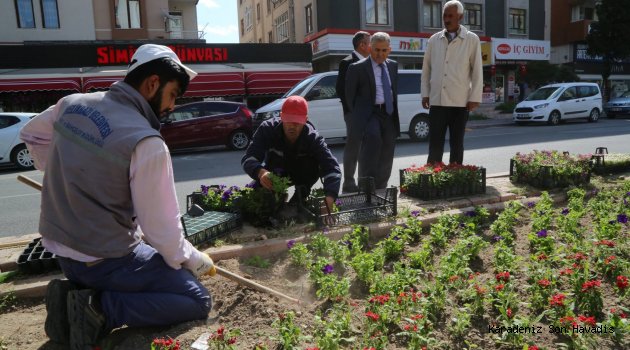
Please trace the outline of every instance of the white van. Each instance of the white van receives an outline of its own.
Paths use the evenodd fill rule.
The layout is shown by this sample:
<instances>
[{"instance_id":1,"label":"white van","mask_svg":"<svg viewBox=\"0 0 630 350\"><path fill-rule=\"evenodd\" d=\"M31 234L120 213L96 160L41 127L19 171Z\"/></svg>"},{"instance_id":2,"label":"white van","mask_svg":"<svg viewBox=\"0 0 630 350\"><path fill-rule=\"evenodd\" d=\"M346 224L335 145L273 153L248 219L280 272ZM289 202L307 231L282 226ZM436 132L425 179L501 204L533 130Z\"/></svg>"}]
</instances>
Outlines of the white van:
<instances>
[{"instance_id":1,"label":"white van","mask_svg":"<svg viewBox=\"0 0 630 350\"><path fill-rule=\"evenodd\" d=\"M341 102L336 92L337 71L329 72L313 74L297 84L282 97L258 109L253 118L254 129L258 127L264 120L278 116L282 105L288 96L297 95L304 97L309 103L309 120L324 138L346 138L346 129ZM407 133L412 140L419 141L427 140L429 131L428 109L422 108L420 90L421 70L399 70L398 77L398 104L401 133Z\"/></svg>"},{"instance_id":2,"label":"white van","mask_svg":"<svg viewBox=\"0 0 630 350\"><path fill-rule=\"evenodd\" d=\"M545 122L551 125L556 125L565 120L582 118L586 119L590 122L597 122L602 110L602 96L598 85L594 83L587 83L575 82L573 83L563 83L548 85L540 88L533 92L523 101L518 104L513 113L513 120L518 124L523 124L527 122Z\"/></svg>"}]
</instances>

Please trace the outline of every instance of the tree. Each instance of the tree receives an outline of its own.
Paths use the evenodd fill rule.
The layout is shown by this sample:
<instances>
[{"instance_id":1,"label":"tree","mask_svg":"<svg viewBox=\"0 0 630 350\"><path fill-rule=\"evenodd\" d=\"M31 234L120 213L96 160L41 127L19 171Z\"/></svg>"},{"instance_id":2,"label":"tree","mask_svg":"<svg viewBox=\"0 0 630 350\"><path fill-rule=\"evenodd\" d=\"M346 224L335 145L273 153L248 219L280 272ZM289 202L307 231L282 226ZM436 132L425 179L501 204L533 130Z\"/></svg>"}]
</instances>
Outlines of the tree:
<instances>
[{"instance_id":1,"label":"tree","mask_svg":"<svg viewBox=\"0 0 630 350\"><path fill-rule=\"evenodd\" d=\"M599 56L603 57L602 76L605 98L607 101L610 95L609 80L611 68L614 63L626 58L630 55L630 0L599 0L596 6L596 10L598 21L591 22L591 27L590 31L587 35L588 51L589 55Z\"/></svg>"}]
</instances>

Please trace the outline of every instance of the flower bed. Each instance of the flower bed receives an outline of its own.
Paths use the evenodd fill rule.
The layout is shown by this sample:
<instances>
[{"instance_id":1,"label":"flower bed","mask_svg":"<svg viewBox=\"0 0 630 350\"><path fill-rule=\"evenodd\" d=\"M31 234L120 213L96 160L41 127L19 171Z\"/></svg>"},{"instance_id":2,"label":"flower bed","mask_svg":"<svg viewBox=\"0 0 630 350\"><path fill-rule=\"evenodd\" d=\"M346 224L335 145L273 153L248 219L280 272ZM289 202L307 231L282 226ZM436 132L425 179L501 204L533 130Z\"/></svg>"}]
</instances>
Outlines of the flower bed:
<instances>
[{"instance_id":1,"label":"flower bed","mask_svg":"<svg viewBox=\"0 0 630 350\"><path fill-rule=\"evenodd\" d=\"M579 186L590 182L591 168L591 155L583 155L573 156L568 154L568 152L561 153L555 150L549 151L540 151L534 150L532 153L524 154L517 153L510 161L510 180L515 183L528 184L535 187L545 189L565 187L570 185Z\"/></svg>"},{"instance_id":2,"label":"flower bed","mask_svg":"<svg viewBox=\"0 0 630 350\"><path fill-rule=\"evenodd\" d=\"M413 166L409 168L400 170L400 183L401 193L424 200L429 200L475 194L481 194L486 192L486 168L469 165L450 164L446 165L440 163L435 165L425 165L421 167L417 167Z\"/></svg>"},{"instance_id":3,"label":"flower bed","mask_svg":"<svg viewBox=\"0 0 630 350\"><path fill-rule=\"evenodd\" d=\"M630 171L630 154L623 154L617 153L605 154L601 153L599 154L595 154L592 156L593 162L593 172L600 175L619 172Z\"/></svg>"}]
</instances>

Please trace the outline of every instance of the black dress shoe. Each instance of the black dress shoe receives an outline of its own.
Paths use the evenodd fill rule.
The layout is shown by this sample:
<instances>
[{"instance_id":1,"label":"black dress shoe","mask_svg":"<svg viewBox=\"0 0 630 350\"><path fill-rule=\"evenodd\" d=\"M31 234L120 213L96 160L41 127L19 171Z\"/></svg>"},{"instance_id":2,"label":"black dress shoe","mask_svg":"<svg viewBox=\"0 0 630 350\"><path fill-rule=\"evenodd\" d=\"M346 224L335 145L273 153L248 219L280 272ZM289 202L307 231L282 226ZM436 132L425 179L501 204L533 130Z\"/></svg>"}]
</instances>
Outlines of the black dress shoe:
<instances>
[{"instance_id":1,"label":"black dress shoe","mask_svg":"<svg viewBox=\"0 0 630 350\"><path fill-rule=\"evenodd\" d=\"M344 183L342 187L342 193L354 193L359 192L359 190L358 186L354 183Z\"/></svg>"}]
</instances>

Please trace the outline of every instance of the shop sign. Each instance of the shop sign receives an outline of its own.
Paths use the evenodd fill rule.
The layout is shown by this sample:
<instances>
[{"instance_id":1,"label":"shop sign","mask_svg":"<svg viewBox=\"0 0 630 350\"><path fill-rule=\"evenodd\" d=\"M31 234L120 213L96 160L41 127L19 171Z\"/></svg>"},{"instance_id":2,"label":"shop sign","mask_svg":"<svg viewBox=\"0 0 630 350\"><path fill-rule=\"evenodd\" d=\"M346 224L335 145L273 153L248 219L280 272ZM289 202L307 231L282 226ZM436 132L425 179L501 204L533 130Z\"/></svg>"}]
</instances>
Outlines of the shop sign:
<instances>
[{"instance_id":1,"label":"shop sign","mask_svg":"<svg viewBox=\"0 0 630 350\"><path fill-rule=\"evenodd\" d=\"M486 104L487 103L493 103L495 102L496 94L493 92L483 92L482 95L482 103Z\"/></svg>"},{"instance_id":2,"label":"shop sign","mask_svg":"<svg viewBox=\"0 0 630 350\"><path fill-rule=\"evenodd\" d=\"M492 42L494 55L497 60L549 60L550 56L550 42L548 41L517 39L492 38Z\"/></svg>"},{"instance_id":3,"label":"shop sign","mask_svg":"<svg viewBox=\"0 0 630 350\"><path fill-rule=\"evenodd\" d=\"M582 62L603 63L603 57L599 55L588 55L588 44L584 43L582 44L577 44L573 47L575 47L575 62ZM614 60L614 62L619 63L630 63L630 59L627 58L622 60Z\"/></svg>"},{"instance_id":4,"label":"shop sign","mask_svg":"<svg viewBox=\"0 0 630 350\"><path fill-rule=\"evenodd\" d=\"M481 42L482 65L486 66L494 63L492 52L492 43L490 42Z\"/></svg>"}]
</instances>

